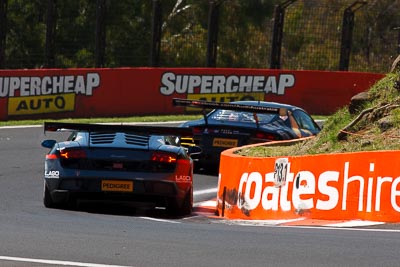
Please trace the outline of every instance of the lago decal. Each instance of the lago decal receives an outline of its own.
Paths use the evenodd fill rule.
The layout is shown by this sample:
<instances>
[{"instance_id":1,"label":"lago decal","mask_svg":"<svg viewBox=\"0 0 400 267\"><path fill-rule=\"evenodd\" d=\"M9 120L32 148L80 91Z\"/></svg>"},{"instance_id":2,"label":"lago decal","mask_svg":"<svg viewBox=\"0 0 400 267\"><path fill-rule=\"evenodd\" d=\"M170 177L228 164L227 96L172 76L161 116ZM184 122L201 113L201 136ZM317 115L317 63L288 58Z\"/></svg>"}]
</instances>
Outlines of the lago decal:
<instances>
[{"instance_id":1,"label":"lago decal","mask_svg":"<svg viewBox=\"0 0 400 267\"><path fill-rule=\"evenodd\" d=\"M50 76L38 77L33 76L25 77L0 77L0 98L8 98L8 115L22 115L39 114L60 112L75 111L75 100L77 95L92 96L95 89L99 87L100 83L100 75L97 73L88 73L83 75Z\"/></svg>"}]
</instances>

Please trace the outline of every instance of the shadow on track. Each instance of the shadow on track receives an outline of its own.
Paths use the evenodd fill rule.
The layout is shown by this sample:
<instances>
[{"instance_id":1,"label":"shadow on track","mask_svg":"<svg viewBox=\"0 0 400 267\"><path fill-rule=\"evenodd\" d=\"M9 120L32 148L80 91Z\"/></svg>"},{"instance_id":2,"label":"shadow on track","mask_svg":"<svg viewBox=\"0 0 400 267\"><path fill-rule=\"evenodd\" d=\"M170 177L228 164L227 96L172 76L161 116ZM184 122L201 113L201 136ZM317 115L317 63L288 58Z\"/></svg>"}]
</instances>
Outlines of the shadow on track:
<instances>
[{"instance_id":1,"label":"shadow on track","mask_svg":"<svg viewBox=\"0 0 400 267\"><path fill-rule=\"evenodd\" d=\"M154 205L146 203L136 203L122 202L84 201L77 200L74 204L67 207L63 207L63 209L80 212L84 212L96 214L111 215L121 216L140 217L144 216L159 219L180 219L184 217L180 216L173 216L167 212L166 208L162 207L155 207Z\"/></svg>"}]
</instances>

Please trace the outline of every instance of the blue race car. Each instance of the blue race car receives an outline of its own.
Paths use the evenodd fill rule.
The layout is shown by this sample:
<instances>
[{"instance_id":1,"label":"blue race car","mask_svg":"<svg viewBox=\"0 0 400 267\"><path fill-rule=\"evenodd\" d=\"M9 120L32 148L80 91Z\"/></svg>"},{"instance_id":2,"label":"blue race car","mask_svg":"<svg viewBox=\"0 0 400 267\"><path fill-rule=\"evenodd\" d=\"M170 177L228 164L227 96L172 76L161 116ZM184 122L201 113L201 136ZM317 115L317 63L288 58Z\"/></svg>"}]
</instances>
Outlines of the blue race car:
<instances>
[{"instance_id":1,"label":"blue race car","mask_svg":"<svg viewBox=\"0 0 400 267\"><path fill-rule=\"evenodd\" d=\"M46 122L44 126L45 131L71 131L67 140L59 142L55 140L43 140L42 146L50 149L45 159L44 178L44 206L50 208L56 208L82 201L104 201L138 203L150 204L155 207L164 207L172 215L181 216L190 214L193 206L193 162L190 155L200 152L198 147L183 148L180 144L179 134L187 136L191 134L191 130L187 131L176 127L162 127L92 124L85 124Z\"/></svg>"},{"instance_id":2,"label":"blue race car","mask_svg":"<svg viewBox=\"0 0 400 267\"><path fill-rule=\"evenodd\" d=\"M228 148L264 142L295 139L304 137L313 136L319 133L321 128L306 111L296 106L272 102L256 101L239 101L228 103L197 100L179 99L175 98L172 105L203 109L203 110L204 118L183 123L180 127L193 129L193 145L201 146L202 152L196 159L195 165L199 168L204 167L209 167L214 168L219 166L220 153L224 150ZM207 109L214 109L210 112L204 112ZM189 143L187 138L185 143Z\"/></svg>"}]
</instances>

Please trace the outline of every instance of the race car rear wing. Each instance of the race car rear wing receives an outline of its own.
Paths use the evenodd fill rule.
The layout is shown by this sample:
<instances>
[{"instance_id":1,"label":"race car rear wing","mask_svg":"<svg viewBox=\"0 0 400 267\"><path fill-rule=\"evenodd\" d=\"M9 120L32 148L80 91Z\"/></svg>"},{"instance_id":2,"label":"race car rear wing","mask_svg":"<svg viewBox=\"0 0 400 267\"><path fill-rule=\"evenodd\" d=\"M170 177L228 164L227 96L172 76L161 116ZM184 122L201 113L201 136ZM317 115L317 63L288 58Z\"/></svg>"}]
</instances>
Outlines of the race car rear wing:
<instances>
[{"instance_id":1,"label":"race car rear wing","mask_svg":"<svg viewBox=\"0 0 400 267\"><path fill-rule=\"evenodd\" d=\"M281 108L277 108L260 106L254 106L238 104L234 103L216 102L207 101L201 100L195 100L185 99L173 98L173 106L183 106L200 108L207 109L205 108L212 109L223 109L239 111L244 111L262 113L270 113L279 114L283 111Z\"/></svg>"},{"instance_id":2,"label":"race car rear wing","mask_svg":"<svg viewBox=\"0 0 400 267\"><path fill-rule=\"evenodd\" d=\"M206 114L205 109L224 109L229 110L249 112L253 113L253 116L256 123L257 127L259 127L259 122L258 118L257 113L266 113L279 114L285 116L288 111L284 108L279 108L260 106L255 106L238 104L234 103L216 102L207 101L201 100L195 100L185 99L173 98L173 106L182 106L199 108L203 108L203 114L206 125L208 122Z\"/></svg>"},{"instance_id":3,"label":"race car rear wing","mask_svg":"<svg viewBox=\"0 0 400 267\"><path fill-rule=\"evenodd\" d=\"M96 132L126 132L150 135L178 136L191 136L194 134L190 128L185 128L165 126L158 126L136 125L107 124L98 124L76 123L54 122L44 122L44 131L73 131Z\"/></svg>"}]
</instances>

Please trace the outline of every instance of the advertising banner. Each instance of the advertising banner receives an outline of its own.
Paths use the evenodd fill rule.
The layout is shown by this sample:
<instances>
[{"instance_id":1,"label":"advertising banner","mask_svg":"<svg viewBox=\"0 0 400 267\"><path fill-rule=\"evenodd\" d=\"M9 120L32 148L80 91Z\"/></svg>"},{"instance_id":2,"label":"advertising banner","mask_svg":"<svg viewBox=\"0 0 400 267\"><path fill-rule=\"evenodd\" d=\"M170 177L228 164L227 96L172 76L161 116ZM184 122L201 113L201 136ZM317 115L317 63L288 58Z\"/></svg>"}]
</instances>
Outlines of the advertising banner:
<instances>
[{"instance_id":1,"label":"advertising banner","mask_svg":"<svg viewBox=\"0 0 400 267\"><path fill-rule=\"evenodd\" d=\"M228 102L242 100L260 100L280 102L299 106L307 110L310 114L321 115L330 114L349 103L352 96L367 89L384 76L382 74L364 73L254 69L189 68L119 68L115 69L48 69L26 70L0 70L0 120L47 118L107 117L170 114L182 114L182 112L200 112L189 108L173 107L172 98L200 99L202 100Z\"/></svg>"},{"instance_id":2,"label":"advertising banner","mask_svg":"<svg viewBox=\"0 0 400 267\"><path fill-rule=\"evenodd\" d=\"M224 207L224 217L246 219L290 219L302 217L327 220L352 220L356 219L385 222L400 222L400 164L395 160L399 155L399 151L383 151L348 153L274 158L262 158L244 157L232 154L232 149L223 152L221 158L218 197L218 208L220 215Z\"/></svg>"}]
</instances>

